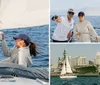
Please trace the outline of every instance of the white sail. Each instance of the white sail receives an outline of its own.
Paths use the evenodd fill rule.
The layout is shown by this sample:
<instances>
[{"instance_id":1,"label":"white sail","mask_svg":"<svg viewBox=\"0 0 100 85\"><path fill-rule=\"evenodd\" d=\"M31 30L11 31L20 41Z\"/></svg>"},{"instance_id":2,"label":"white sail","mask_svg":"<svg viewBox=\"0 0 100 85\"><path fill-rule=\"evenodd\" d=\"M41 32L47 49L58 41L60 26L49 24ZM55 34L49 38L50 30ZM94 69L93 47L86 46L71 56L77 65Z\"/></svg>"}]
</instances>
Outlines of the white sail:
<instances>
[{"instance_id":1,"label":"white sail","mask_svg":"<svg viewBox=\"0 0 100 85\"><path fill-rule=\"evenodd\" d=\"M66 57L66 73L73 73L71 69L71 67L68 60L68 57Z\"/></svg>"},{"instance_id":2,"label":"white sail","mask_svg":"<svg viewBox=\"0 0 100 85\"><path fill-rule=\"evenodd\" d=\"M61 75L66 74L65 62L64 60L62 68Z\"/></svg>"},{"instance_id":3,"label":"white sail","mask_svg":"<svg viewBox=\"0 0 100 85\"><path fill-rule=\"evenodd\" d=\"M26 27L35 26L49 24L49 0L0 0L0 15L1 29L15 28L22 27Z\"/></svg>"},{"instance_id":4,"label":"white sail","mask_svg":"<svg viewBox=\"0 0 100 85\"><path fill-rule=\"evenodd\" d=\"M77 76L71 75L67 75L68 74L66 73L73 73L71 69L71 67L69 63L67 56L65 60L64 60L62 69L61 73L60 78L64 79L68 78L68 79L72 78L70 79L74 78L77 78ZM62 75L65 74L67 74L66 75Z\"/></svg>"}]
</instances>

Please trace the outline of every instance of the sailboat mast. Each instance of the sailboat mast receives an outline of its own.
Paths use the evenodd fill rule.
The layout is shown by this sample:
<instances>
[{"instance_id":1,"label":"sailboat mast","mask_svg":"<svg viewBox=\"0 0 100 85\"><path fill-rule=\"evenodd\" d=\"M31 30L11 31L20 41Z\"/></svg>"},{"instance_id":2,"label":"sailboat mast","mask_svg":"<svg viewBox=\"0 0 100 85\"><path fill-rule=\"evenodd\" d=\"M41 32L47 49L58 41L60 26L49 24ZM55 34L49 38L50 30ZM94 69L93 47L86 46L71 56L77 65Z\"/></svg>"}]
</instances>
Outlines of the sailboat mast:
<instances>
[{"instance_id":1,"label":"sailboat mast","mask_svg":"<svg viewBox=\"0 0 100 85\"><path fill-rule=\"evenodd\" d=\"M64 53L63 53L65 65L65 70L67 74L67 67L66 69L67 65L66 58L67 55L65 54L67 54L65 49L64 48Z\"/></svg>"},{"instance_id":2,"label":"sailboat mast","mask_svg":"<svg viewBox=\"0 0 100 85\"><path fill-rule=\"evenodd\" d=\"M64 61L66 57L66 50L65 49L63 55L64 57Z\"/></svg>"}]
</instances>

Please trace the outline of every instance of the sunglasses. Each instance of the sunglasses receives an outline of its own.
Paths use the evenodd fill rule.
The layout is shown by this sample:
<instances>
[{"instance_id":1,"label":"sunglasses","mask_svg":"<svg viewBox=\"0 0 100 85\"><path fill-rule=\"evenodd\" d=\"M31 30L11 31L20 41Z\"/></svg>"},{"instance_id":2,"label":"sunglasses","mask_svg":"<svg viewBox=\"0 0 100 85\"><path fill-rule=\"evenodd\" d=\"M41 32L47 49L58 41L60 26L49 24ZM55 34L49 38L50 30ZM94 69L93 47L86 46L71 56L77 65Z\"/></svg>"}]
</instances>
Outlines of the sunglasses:
<instances>
[{"instance_id":1,"label":"sunglasses","mask_svg":"<svg viewBox=\"0 0 100 85\"><path fill-rule=\"evenodd\" d=\"M85 14L81 14L77 16L81 17L79 16L83 17L84 15Z\"/></svg>"},{"instance_id":2,"label":"sunglasses","mask_svg":"<svg viewBox=\"0 0 100 85\"><path fill-rule=\"evenodd\" d=\"M67 12L70 14L74 15L74 13L72 12Z\"/></svg>"}]
</instances>

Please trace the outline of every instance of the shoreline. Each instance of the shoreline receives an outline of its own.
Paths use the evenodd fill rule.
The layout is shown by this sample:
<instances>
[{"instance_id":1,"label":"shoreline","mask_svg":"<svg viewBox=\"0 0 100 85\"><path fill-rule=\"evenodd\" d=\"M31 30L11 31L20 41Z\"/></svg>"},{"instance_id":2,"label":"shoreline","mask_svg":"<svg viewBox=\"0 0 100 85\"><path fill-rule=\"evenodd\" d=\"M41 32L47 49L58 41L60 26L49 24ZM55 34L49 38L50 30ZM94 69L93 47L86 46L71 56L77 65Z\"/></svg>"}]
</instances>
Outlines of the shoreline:
<instances>
[{"instance_id":1,"label":"shoreline","mask_svg":"<svg viewBox=\"0 0 100 85\"><path fill-rule=\"evenodd\" d=\"M96 74L75 74L75 76L80 77L100 77L100 75ZM59 74L52 74L51 77L59 77L61 75ZM71 76L73 75L68 75Z\"/></svg>"}]
</instances>

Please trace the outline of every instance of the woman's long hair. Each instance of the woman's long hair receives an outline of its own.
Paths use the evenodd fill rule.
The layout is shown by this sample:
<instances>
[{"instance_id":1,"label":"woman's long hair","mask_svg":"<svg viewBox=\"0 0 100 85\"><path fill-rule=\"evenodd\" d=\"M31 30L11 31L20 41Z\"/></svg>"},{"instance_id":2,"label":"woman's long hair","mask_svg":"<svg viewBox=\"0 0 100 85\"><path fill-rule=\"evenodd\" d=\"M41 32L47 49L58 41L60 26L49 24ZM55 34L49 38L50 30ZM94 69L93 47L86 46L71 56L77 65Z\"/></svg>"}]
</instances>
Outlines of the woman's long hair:
<instances>
[{"instance_id":1,"label":"woman's long hair","mask_svg":"<svg viewBox=\"0 0 100 85\"><path fill-rule=\"evenodd\" d=\"M25 41L26 46L29 46L30 54L32 56L36 56L38 54L36 44L32 42L28 43Z\"/></svg>"}]
</instances>

